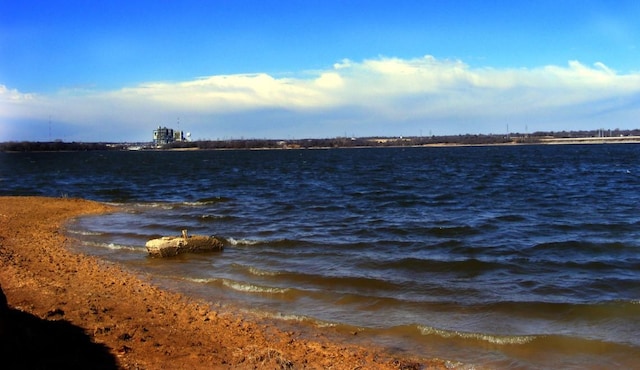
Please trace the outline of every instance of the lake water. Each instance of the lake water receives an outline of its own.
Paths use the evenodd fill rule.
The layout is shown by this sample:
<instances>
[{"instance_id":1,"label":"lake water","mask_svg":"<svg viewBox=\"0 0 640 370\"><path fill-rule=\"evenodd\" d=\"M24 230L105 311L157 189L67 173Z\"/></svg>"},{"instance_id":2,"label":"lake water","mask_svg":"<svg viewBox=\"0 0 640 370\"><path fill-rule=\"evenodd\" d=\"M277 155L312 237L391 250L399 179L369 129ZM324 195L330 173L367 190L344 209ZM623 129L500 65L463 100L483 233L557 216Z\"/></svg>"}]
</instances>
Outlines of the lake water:
<instances>
[{"instance_id":1,"label":"lake water","mask_svg":"<svg viewBox=\"0 0 640 370\"><path fill-rule=\"evenodd\" d=\"M81 250L173 282L176 288L219 304L235 304L265 316L339 327L401 351L499 368L621 368L639 366L640 354L640 144L611 145L563 145L305 150L86 152L53 153L0 153L0 195L35 195L81 197L120 205L123 212L79 219L68 226L68 232L81 241ZM225 250L221 253L181 256L169 259L148 258L143 244L150 238L179 234L181 230L225 238Z\"/></svg>"}]
</instances>

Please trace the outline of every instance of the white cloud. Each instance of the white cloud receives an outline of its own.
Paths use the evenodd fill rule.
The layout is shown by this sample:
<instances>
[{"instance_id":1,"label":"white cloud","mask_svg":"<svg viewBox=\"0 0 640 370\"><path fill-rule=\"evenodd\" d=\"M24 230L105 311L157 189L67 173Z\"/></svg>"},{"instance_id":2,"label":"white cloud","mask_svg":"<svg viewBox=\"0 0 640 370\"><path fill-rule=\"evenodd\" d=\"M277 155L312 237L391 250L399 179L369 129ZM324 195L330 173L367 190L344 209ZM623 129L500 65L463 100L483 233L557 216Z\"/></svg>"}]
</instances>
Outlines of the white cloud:
<instances>
[{"instance_id":1,"label":"white cloud","mask_svg":"<svg viewBox=\"0 0 640 370\"><path fill-rule=\"evenodd\" d=\"M0 85L0 100L8 102L19 102L31 100L35 97L31 94L23 94L15 89L9 89L4 85Z\"/></svg>"},{"instance_id":2,"label":"white cloud","mask_svg":"<svg viewBox=\"0 0 640 370\"><path fill-rule=\"evenodd\" d=\"M334 72L324 72L315 80L315 84L320 88L335 89L343 87L344 83L343 79L338 73Z\"/></svg>"},{"instance_id":3,"label":"white cloud","mask_svg":"<svg viewBox=\"0 0 640 370\"><path fill-rule=\"evenodd\" d=\"M23 120L45 120L52 114L58 122L65 122L83 140L99 140L103 137L92 137L97 127L122 128L108 140L128 140L127 135L134 135L133 140L145 140L152 129L159 124L171 125L177 117L198 137L221 137L220 130L235 137L286 137L288 132L298 136L334 136L357 127L357 135L391 135L398 131L403 134L414 134L423 129L442 134L477 132L495 132L507 123L543 130L581 129L604 126L636 128L640 87L640 74L619 74L600 62L588 67L577 61L569 61L566 66L546 66L530 69L473 68L459 60L442 60L427 56L421 58L405 59L383 57L356 62L345 59L326 70L307 72L295 77L278 78L267 74L247 74L210 76L182 82L152 82L110 91L61 91L51 95L27 94L0 85L0 116L6 124Z\"/></svg>"},{"instance_id":4,"label":"white cloud","mask_svg":"<svg viewBox=\"0 0 640 370\"><path fill-rule=\"evenodd\" d=\"M0 119L6 120L19 117L27 114L33 103L38 101L40 99L35 95L22 93L15 89L10 89L4 85L0 85L0 108Z\"/></svg>"}]
</instances>

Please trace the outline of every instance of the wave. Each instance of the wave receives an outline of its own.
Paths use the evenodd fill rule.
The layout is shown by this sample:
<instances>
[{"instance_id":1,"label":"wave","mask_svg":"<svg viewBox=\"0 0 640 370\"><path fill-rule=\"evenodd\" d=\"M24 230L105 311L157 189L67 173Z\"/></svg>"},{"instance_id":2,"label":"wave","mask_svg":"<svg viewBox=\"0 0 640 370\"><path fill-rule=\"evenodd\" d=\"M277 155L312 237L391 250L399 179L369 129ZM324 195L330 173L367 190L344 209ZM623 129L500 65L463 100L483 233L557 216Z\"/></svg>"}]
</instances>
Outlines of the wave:
<instances>
[{"instance_id":1,"label":"wave","mask_svg":"<svg viewBox=\"0 0 640 370\"><path fill-rule=\"evenodd\" d=\"M483 333L477 333L448 330L438 329L433 327L417 325L417 327L420 333L425 336L434 335L447 339L452 338L458 338L466 340L473 340L482 341L494 344L502 345L523 344L529 343L535 340L538 337L534 335L495 335Z\"/></svg>"},{"instance_id":2,"label":"wave","mask_svg":"<svg viewBox=\"0 0 640 370\"><path fill-rule=\"evenodd\" d=\"M258 314L266 318L286 321L290 321L304 323L309 323L317 327L324 328L335 327L339 325L335 323L316 319L312 317L307 316L298 314L293 314L280 312L258 311L251 311L255 314Z\"/></svg>"},{"instance_id":3,"label":"wave","mask_svg":"<svg viewBox=\"0 0 640 370\"><path fill-rule=\"evenodd\" d=\"M524 215L516 214L509 214L505 215L496 216L494 221L511 223L522 222L527 221L527 219Z\"/></svg>"},{"instance_id":4,"label":"wave","mask_svg":"<svg viewBox=\"0 0 640 370\"><path fill-rule=\"evenodd\" d=\"M110 206L117 207L124 207L124 206L129 204L129 203L113 201L104 201L103 203Z\"/></svg>"},{"instance_id":5,"label":"wave","mask_svg":"<svg viewBox=\"0 0 640 370\"><path fill-rule=\"evenodd\" d=\"M205 214L197 216L198 220L203 222L208 221L214 221L218 222L219 221L231 221L237 219L237 217L229 215L220 215Z\"/></svg>"},{"instance_id":6,"label":"wave","mask_svg":"<svg viewBox=\"0 0 640 370\"><path fill-rule=\"evenodd\" d=\"M196 205L206 205L210 204L223 203L232 201L232 198L219 196L216 196L212 197L208 197L200 198L193 202L192 203Z\"/></svg>"},{"instance_id":7,"label":"wave","mask_svg":"<svg viewBox=\"0 0 640 370\"><path fill-rule=\"evenodd\" d=\"M241 281L224 278L203 278L183 276L177 276L169 275L166 277L187 281L193 283L205 285L210 285L219 289L230 289L236 292L261 295L277 296L277 299L282 299L286 301L293 300L310 295L314 295L314 292L296 288L270 286L257 284L247 281Z\"/></svg>"},{"instance_id":8,"label":"wave","mask_svg":"<svg viewBox=\"0 0 640 370\"><path fill-rule=\"evenodd\" d=\"M238 239L231 237L226 239L229 244L233 246L244 246L267 245L270 247L284 248L291 247L298 247L303 243L306 248L312 247L314 243L303 241L284 238L284 239L269 240L267 239L246 239L244 238Z\"/></svg>"},{"instance_id":9,"label":"wave","mask_svg":"<svg viewBox=\"0 0 640 370\"><path fill-rule=\"evenodd\" d=\"M248 239L236 239L231 237L226 239L226 240L230 245L235 246L249 246L264 243L264 241Z\"/></svg>"},{"instance_id":10,"label":"wave","mask_svg":"<svg viewBox=\"0 0 640 370\"><path fill-rule=\"evenodd\" d=\"M388 292L396 292L403 287L399 282L391 282L369 277L349 276L335 276L297 272L284 270L269 270L261 268L234 263L233 266L254 276L257 276L269 281L289 282L293 286L297 287L306 286L313 286L313 289L321 288L321 290L316 290L316 294L321 291L346 294L350 296L359 297L353 299L360 300L373 297L377 300L383 299L381 290L385 290ZM374 291L378 292L373 296L369 295L365 293ZM299 290L287 288L293 292Z\"/></svg>"},{"instance_id":11,"label":"wave","mask_svg":"<svg viewBox=\"0 0 640 370\"><path fill-rule=\"evenodd\" d=\"M284 288L270 287L262 286L223 279L222 284L227 287L241 292L252 293L280 294L285 294L291 290L288 288Z\"/></svg>"},{"instance_id":12,"label":"wave","mask_svg":"<svg viewBox=\"0 0 640 370\"><path fill-rule=\"evenodd\" d=\"M201 198L194 201L183 201L179 202L169 201L127 202L120 202L117 204L124 204L129 205L134 207L145 208L156 208L165 209L169 210L181 207L197 207L201 206L228 202L232 200L231 198L221 197L209 197L207 198Z\"/></svg>"},{"instance_id":13,"label":"wave","mask_svg":"<svg viewBox=\"0 0 640 370\"><path fill-rule=\"evenodd\" d=\"M426 227L419 225L412 226L404 224L392 224L389 225L372 228L372 225L367 225L367 227L362 230L364 234L369 234L372 230L382 234L388 234L400 236L430 236L443 239L450 238L458 238L477 235L483 232L482 228L465 225L455 226L440 226Z\"/></svg>"},{"instance_id":14,"label":"wave","mask_svg":"<svg viewBox=\"0 0 640 370\"><path fill-rule=\"evenodd\" d=\"M513 301L492 303L481 305L474 305L466 306L466 310L470 312L474 311L479 313L486 312L490 312L503 313L509 316L528 318L543 318L550 319L560 322L571 322L577 320L586 320L594 322L616 320L633 320L640 315L640 300L632 299L628 300L615 300L599 302L585 303L549 302Z\"/></svg>"},{"instance_id":15,"label":"wave","mask_svg":"<svg viewBox=\"0 0 640 370\"><path fill-rule=\"evenodd\" d=\"M427 234L439 237L447 238L452 237L456 237L476 235L482 231L474 227L464 225L462 226L438 227L432 227L425 230Z\"/></svg>"},{"instance_id":16,"label":"wave","mask_svg":"<svg viewBox=\"0 0 640 370\"><path fill-rule=\"evenodd\" d=\"M125 245L113 243L91 242L83 242L83 244L87 246L107 249L114 250L121 250L138 251L142 250L142 247L138 247L129 245Z\"/></svg>"},{"instance_id":17,"label":"wave","mask_svg":"<svg viewBox=\"0 0 640 370\"><path fill-rule=\"evenodd\" d=\"M405 285L406 281L399 278L392 281L378 279L373 277L355 276L336 276L307 273L284 270L271 271L249 267L242 266L246 271L269 284L280 285L284 284L288 287L287 298L308 297L339 305L347 305L353 303L370 306L374 302L373 306L379 304L389 307L410 303L423 302L415 291Z\"/></svg>"},{"instance_id":18,"label":"wave","mask_svg":"<svg viewBox=\"0 0 640 370\"><path fill-rule=\"evenodd\" d=\"M161 202L138 202L134 203L124 203L134 208L147 208L156 209L171 210L175 208L176 204L175 203Z\"/></svg>"},{"instance_id":19,"label":"wave","mask_svg":"<svg viewBox=\"0 0 640 370\"><path fill-rule=\"evenodd\" d=\"M200 284L213 284L223 286L238 291L248 293L255 293L278 294L284 294L290 291L290 288L284 288L261 286L253 284L220 278L205 278L185 277L183 276L178 279Z\"/></svg>"},{"instance_id":20,"label":"wave","mask_svg":"<svg viewBox=\"0 0 640 370\"><path fill-rule=\"evenodd\" d=\"M281 274L280 272L274 271L270 271L257 268L253 267L249 267L248 270L251 274L258 276L277 276Z\"/></svg>"},{"instance_id":21,"label":"wave","mask_svg":"<svg viewBox=\"0 0 640 370\"><path fill-rule=\"evenodd\" d=\"M613 253L628 252L635 252L637 249L624 243L618 242L599 243L575 240L568 240L568 241L541 243L533 246L527 250L527 251L537 255L541 252L554 253L565 253L567 252L585 254L602 254L606 253L608 255Z\"/></svg>"},{"instance_id":22,"label":"wave","mask_svg":"<svg viewBox=\"0 0 640 370\"><path fill-rule=\"evenodd\" d=\"M444 260L418 258L414 257L407 257L389 261L368 261L367 266L361 267L375 268L379 269L381 268L397 270L406 270L420 272L463 272L467 275L479 274L485 271L492 271L507 266L501 262L486 261L475 258Z\"/></svg>"},{"instance_id":23,"label":"wave","mask_svg":"<svg viewBox=\"0 0 640 370\"><path fill-rule=\"evenodd\" d=\"M203 284L207 284L219 281L219 279L211 278L199 278L185 277L184 276L180 277L181 280L185 280L196 283Z\"/></svg>"},{"instance_id":24,"label":"wave","mask_svg":"<svg viewBox=\"0 0 640 370\"><path fill-rule=\"evenodd\" d=\"M73 230L69 229L65 231L69 232L68 233L76 235L89 236L97 236L104 235L103 233L95 231L81 230Z\"/></svg>"},{"instance_id":25,"label":"wave","mask_svg":"<svg viewBox=\"0 0 640 370\"><path fill-rule=\"evenodd\" d=\"M420 334L424 336L432 336L447 340L458 340L476 342L477 344L486 343L501 346L528 346L535 347L538 351L543 349L556 351L561 348L565 352L572 353L589 352L595 349L599 352L603 351L618 352L626 352L633 353L637 351L637 346L623 342L615 342L606 340L574 336L555 333L551 334L509 335L485 333L440 329L428 326L415 325Z\"/></svg>"},{"instance_id":26,"label":"wave","mask_svg":"<svg viewBox=\"0 0 640 370\"><path fill-rule=\"evenodd\" d=\"M507 335L446 330L425 326L415 326L418 332L431 347L441 346L454 354L477 352L476 356L470 361L483 363L491 367L502 368L637 368L638 345L626 343L560 334ZM484 356L491 352L491 358Z\"/></svg>"}]
</instances>

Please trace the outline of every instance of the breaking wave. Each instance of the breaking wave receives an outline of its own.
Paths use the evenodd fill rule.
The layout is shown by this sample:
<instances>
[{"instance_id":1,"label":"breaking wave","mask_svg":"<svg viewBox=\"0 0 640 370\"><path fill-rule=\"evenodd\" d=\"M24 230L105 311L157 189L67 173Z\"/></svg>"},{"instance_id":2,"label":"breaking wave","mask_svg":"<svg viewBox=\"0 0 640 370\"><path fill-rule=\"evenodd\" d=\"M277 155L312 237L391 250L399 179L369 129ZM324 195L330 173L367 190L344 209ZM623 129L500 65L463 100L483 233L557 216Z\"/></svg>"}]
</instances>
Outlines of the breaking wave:
<instances>
[{"instance_id":1,"label":"breaking wave","mask_svg":"<svg viewBox=\"0 0 640 370\"><path fill-rule=\"evenodd\" d=\"M422 335L428 336L429 335L435 335L444 338L458 338L468 340L478 340L500 345L523 344L530 343L538 337L529 335L517 336L493 335L482 333L463 332L457 331L444 330L426 326L417 326Z\"/></svg>"},{"instance_id":2,"label":"breaking wave","mask_svg":"<svg viewBox=\"0 0 640 370\"><path fill-rule=\"evenodd\" d=\"M223 285L234 290L249 293L254 293L277 294L285 294L291 290L288 288L281 288L260 286L252 284L243 283L224 279L222 282Z\"/></svg>"},{"instance_id":3,"label":"breaking wave","mask_svg":"<svg viewBox=\"0 0 640 370\"><path fill-rule=\"evenodd\" d=\"M143 249L142 247L137 247L129 245L125 245L113 243L90 242L84 242L83 244L93 247L101 248L105 249L116 250L139 251Z\"/></svg>"}]
</instances>

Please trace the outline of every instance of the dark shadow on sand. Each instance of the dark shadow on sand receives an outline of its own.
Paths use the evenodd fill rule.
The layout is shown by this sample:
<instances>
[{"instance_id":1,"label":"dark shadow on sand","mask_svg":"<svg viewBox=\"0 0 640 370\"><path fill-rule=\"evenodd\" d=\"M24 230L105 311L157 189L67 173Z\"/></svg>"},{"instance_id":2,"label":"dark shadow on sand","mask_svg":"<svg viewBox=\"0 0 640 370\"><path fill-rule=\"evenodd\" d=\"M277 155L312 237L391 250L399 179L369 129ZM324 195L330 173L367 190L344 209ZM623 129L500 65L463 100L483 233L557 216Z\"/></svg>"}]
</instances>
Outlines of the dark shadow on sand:
<instances>
[{"instance_id":1,"label":"dark shadow on sand","mask_svg":"<svg viewBox=\"0 0 640 370\"><path fill-rule=\"evenodd\" d=\"M116 358L110 354L106 346L93 342L81 327L76 326L65 320L61 319L64 315L64 311L58 310L49 313L51 320L43 319L22 311L10 308L7 304L6 299L0 287L0 369L118 369L118 363Z\"/></svg>"}]
</instances>

